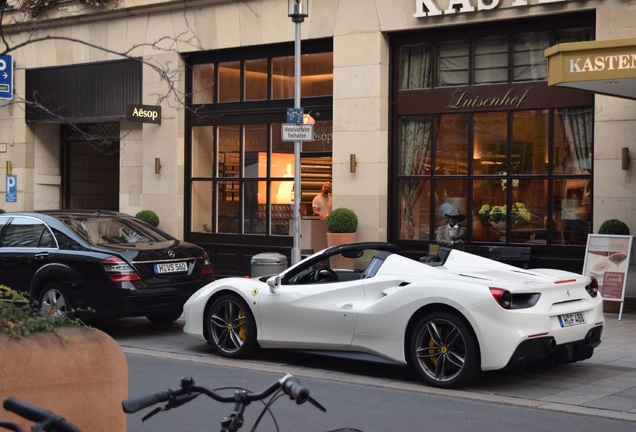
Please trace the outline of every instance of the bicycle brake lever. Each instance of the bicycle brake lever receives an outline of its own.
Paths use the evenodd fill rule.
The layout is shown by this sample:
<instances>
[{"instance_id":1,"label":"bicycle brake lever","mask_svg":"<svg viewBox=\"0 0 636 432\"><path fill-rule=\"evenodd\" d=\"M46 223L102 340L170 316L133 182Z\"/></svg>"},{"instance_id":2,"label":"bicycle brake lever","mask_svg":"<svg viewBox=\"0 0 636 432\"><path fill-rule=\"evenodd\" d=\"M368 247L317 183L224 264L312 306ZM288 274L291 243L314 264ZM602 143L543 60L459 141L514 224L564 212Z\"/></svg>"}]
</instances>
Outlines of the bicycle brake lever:
<instances>
[{"instance_id":1,"label":"bicycle brake lever","mask_svg":"<svg viewBox=\"0 0 636 432\"><path fill-rule=\"evenodd\" d=\"M171 397L167 404L165 406L156 408L152 411L142 418L142 423L143 422L153 416L159 412L169 410L173 408L176 408L196 398L200 394L188 394L176 396Z\"/></svg>"},{"instance_id":2,"label":"bicycle brake lever","mask_svg":"<svg viewBox=\"0 0 636 432\"><path fill-rule=\"evenodd\" d=\"M142 418L142 422L144 422L159 412L164 410L164 408L162 407L158 407L156 408Z\"/></svg>"},{"instance_id":3,"label":"bicycle brake lever","mask_svg":"<svg viewBox=\"0 0 636 432\"><path fill-rule=\"evenodd\" d=\"M309 402L317 408L324 412L325 412L328 410L316 400L310 396L309 395L308 400Z\"/></svg>"}]
</instances>

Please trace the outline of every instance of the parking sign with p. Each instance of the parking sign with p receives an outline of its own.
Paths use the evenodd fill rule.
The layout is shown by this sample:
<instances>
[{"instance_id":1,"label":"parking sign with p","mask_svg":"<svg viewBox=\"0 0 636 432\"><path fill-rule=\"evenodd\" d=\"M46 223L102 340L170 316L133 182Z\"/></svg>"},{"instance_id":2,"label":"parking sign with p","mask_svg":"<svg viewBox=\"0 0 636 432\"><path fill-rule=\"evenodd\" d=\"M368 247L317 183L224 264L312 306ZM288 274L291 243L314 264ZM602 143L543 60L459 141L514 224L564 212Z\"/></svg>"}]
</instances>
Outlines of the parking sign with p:
<instances>
[{"instance_id":1,"label":"parking sign with p","mask_svg":"<svg viewBox=\"0 0 636 432\"><path fill-rule=\"evenodd\" d=\"M14 175L6 175L6 187L5 202L17 202L17 175L13 174Z\"/></svg>"}]
</instances>

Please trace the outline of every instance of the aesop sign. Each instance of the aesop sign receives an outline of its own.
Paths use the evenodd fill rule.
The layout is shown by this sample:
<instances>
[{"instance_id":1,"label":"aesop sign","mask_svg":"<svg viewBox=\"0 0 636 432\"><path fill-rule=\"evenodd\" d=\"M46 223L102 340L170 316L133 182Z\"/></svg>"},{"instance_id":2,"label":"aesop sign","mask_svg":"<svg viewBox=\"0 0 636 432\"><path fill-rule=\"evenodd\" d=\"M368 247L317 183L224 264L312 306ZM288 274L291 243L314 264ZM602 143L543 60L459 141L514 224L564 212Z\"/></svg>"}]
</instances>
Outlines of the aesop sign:
<instances>
[{"instance_id":1,"label":"aesop sign","mask_svg":"<svg viewBox=\"0 0 636 432\"><path fill-rule=\"evenodd\" d=\"M127 111L127 121L132 122L161 124L161 106L135 105L129 104Z\"/></svg>"}]
</instances>

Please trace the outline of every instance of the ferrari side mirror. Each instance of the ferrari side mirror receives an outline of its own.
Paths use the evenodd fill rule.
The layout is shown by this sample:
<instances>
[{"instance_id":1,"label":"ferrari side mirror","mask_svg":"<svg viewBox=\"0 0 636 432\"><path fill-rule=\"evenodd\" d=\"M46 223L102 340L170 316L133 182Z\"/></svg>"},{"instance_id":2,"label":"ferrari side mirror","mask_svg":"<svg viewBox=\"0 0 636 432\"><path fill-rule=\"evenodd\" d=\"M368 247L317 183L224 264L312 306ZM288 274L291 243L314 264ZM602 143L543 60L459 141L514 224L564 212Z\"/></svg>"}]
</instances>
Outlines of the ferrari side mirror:
<instances>
[{"instance_id":1,"label":"ferrari side mirror","mask_svg":"<svg viewBox=\"0 0 636 432\"><path fill-rule=\"evenodd\" d=\"M279 275L277 275L271 277L267 279L267 284L269 287L271 292L274 293L276 289L280 286L281 280Z\"/></svg>"}]
</instances>

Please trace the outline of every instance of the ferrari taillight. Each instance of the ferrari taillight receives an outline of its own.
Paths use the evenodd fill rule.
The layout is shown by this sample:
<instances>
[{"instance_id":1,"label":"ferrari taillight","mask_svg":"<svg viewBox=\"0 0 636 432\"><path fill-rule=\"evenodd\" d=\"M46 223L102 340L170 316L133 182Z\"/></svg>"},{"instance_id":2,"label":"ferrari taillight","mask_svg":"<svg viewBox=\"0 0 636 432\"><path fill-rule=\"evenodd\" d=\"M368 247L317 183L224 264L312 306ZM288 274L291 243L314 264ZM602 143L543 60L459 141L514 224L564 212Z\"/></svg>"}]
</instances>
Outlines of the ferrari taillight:
<instances>
[{"instance_id":1,"label":"ferrari taillight","mask_svg":"<svg viewBox=\"0 0 636 432\"><path fill-rule=\"evenodd\" d=\"M597 297L598 293L598 282L596 278L591 278L591 282L585 288L589 295L593 298Z\"/></svg>"},{"instance_id":2,"label":"ferrari taillight","mask_svg":"<svg viewBox=\"0 0 636 432\"><path fill-rule=\"evenodd\" d=\"M203 261L203 267L201 273L203 275L209 275L213 274L213 272L209 258L206 252L204 252L202 257Z\"/></svg>"},{"instance_id":3,"label":"ferrari taillight","mask_svg":"<svg viewBox=\"0 0 636 432\"><path fill-rule=\"evenodd\" d=\"M141 279L133 267L132 267L127 263L119 258L113 256L102 261L102 265L110 280L115 282L136 281Z\"/></svg>"},{"instance_id":4,"label":"ferrari taillight","mask_svg":"<svg viewBox=\"0 0 636 432\"><path fill-rule=\"evenodd\" d=\"M509 291L504 289L491 287L490 292L495 300L502 308L506 309L510 309L512 302L512 296Z\"/></svg>"}]
</instances>

